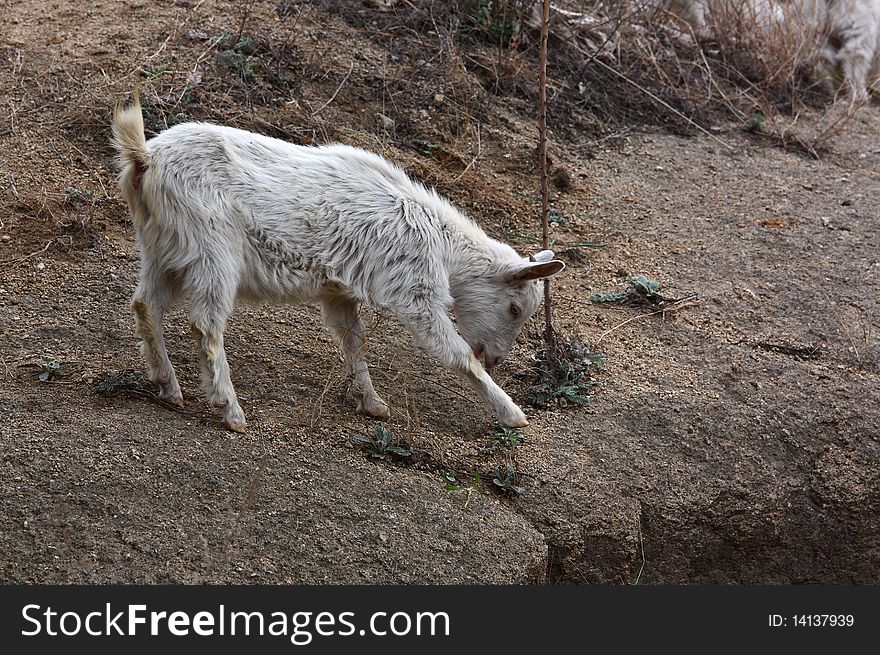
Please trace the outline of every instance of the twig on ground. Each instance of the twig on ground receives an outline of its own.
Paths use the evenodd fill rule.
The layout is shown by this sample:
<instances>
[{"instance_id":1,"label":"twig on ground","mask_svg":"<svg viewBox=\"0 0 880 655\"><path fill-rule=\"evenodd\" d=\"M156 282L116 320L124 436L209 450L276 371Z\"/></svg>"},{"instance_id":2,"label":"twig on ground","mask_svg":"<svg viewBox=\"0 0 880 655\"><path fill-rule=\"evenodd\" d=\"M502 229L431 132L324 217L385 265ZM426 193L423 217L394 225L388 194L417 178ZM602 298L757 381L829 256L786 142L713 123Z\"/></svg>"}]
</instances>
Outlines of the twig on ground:
<instances>
[{"instance_id":1,"label":"twig on ground","mask_svg":"<svg viewBox=\"0 0 880 655\"><path fill-rule=\"evenodd\" d=\"M349 68L348 72L334 92L327 101L311 114L312 117L316 116L319 113L324 109L330 104L331 104L343 87L349 78L353 70L354 66L354 62L352 61Z\"/></svg>"},{"instance_id":2,"label":"twig on ground","mask_svg":"<svg viewBox=\"0 0 880 655\"><path fill-rule=\"evenodd\" d=\"M55 239L51 239L46 245L45 247L40 250L36 251L24 256L16 258L5 260L0 260L0 264L10 264L19 263L24 261L32 257L43 253L47 251L51 245L55 242Z\"/></svg>"},{"instance_id":3,"label":"twig on ground","mask_svg":"<svg viewBox=\"0 0 880 655\"><path fill-rule=\"evenodd\" d=\"M168 409L187 416L195 417L200 416L200 412L181 407L159 397L157 393L148 388L142 380L140 372L129 369L118 371L109 371L101 373L96 376L97 384L93 387L99 395L110 398L120 395L139 397Z\"/></svg>"},{"instance_id":4,"label":"twig on ground","mask_svg":"<svg viewBox=\"0 0 880 655\"><path fill-rule=\"evenodd\" d=\"M174 29L166 38L158 49L150 55L145 58L144 63L151 61L164 51L171 39L177 34L180 29L188 23L190 19L206 0L199 0L197 3L182 21L176 25Z\"/></svg>"},{"instance_id":5,"label":"twig on ground","mask_svg":"<svg viewBox=\"0 0 880 655\"><path fill-rule=\"evenodd\" d=\"M456 183L467 173L470 168L474 166L477 160L481 155L482 150L481 137L481 131L478 123L476 131L477 135L477 151L465 168L452 182L452 185Z\"/></svg>"},{"instance_id":6,"label":"twig on ground","mask_svg":"<svg viewBox=\"0 0 880 655\"><path fill-rule=\"evenodd\" d=\"M700 305L701 301L697 299L697 295L693 295L673 302L670 305L658 310L645 314L641 314L633 316L605 331L592 343L595 348L606 336L619 329L631 322L659 314L664 314L679 311L686 308Z\"/></svg>"}]
</instances>

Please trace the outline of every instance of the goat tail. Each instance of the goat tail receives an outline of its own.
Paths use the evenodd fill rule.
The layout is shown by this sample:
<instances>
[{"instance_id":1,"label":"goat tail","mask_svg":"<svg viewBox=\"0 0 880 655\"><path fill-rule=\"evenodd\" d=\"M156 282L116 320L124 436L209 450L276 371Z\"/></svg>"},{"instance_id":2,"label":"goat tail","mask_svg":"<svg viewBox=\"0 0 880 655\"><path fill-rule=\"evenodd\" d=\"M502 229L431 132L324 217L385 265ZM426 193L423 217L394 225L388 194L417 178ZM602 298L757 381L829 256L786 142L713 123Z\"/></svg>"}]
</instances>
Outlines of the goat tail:
<instances>
[{"instance_id":1,"label":"goat tail","mask_svg":"<svg viewBox=\"0 0 880 655\"><path fill-rule=\"evenodd\" d=\"M112 123L113 143L118 152L119 171L118 184L122 195L128 204L133 223L138 230L145 227L149 221L151 213L147 204L147 199L142 192L143 179L150 165L150 154L146 144L142 111L137 90L133 95L133 102L127 107L122 101L118 102L114 110Z\"/></svg>"},{"instance_id":2,"label":"goat tail","mask_svg":"<svg viewBox=\"0 0 880 655\"><path fill-rule=\"evenodd\" d=\"M119 154L120 169L120 186L128 186L136 191L140 190L143 177L149 166L150 155L146 144L142 111L137 91L135 91L132 104L126 106L122 100L118 102L114 110L112 125L113 139L114 144Z\"/></svg>"}]
</instances>

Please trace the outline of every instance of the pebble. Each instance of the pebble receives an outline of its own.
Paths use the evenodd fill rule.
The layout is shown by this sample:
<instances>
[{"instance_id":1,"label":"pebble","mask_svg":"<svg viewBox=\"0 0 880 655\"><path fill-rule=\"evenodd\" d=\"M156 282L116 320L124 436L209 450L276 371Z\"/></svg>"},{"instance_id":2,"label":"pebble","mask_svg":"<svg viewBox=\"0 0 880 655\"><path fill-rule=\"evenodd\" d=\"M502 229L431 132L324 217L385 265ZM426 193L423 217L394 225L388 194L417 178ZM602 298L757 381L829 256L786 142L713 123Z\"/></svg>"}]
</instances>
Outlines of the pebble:
<instances>
[{"instance_id":1,"label":"pebble","mask_svg":"<svg viewBox=\"0 0 880 655\"><path fill-rule=\"evenodd\" d=\"M0 237L0 241L4 242L5 243L11 241L11 236L7 234L5 234Z\"/></svg>"},{"instance_id":2,"label":"pebble","mask_svg":"<svg viewBox=\"0 0 880 655\"><path fill-rule=\"evenodd\" d=\"M393 130L395 125L395 121L391 118L381 112L377 112L376 114L382 127L387 131Z\"/></svg>"}]
</instances>

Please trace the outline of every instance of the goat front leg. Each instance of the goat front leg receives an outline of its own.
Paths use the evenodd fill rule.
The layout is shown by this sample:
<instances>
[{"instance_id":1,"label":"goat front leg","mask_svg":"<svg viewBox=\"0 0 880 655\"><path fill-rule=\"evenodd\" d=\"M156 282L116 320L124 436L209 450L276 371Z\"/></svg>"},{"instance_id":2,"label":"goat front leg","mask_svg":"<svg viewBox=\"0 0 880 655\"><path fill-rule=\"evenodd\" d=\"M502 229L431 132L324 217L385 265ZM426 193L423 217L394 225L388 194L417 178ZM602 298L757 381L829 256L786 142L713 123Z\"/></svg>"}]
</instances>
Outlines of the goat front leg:
<instances>
[{"instance_id":1,"label":"goat front leg","mask_svg":"<svg viewBox=\"0 0 880 655\"><path fill-rule=\"evenodd\" d=\"M443 311L436 311L425 317L401 317L402 321L416 337L417 344L432 354L446 367L468 381L480 397L492 410L501 424L510 427L523 427L529 424L525 414L489 375L474 355L469 345L456 331L448 315Z\"/></svg>"},{"instance_id":2,"label":"goat front leg","mask_svg":"<svg viewBox=\"0 0 880 655\"><path fill-rule=\"evenodd\" d=\"M877 27L873 25L858 24L845 33L846 42L837 54L838 61L850 104L869 100L869 82L876 55Z\"/></svg>"},{"instance_id":3,"label":"goat front leg","mask_svg":"<svg viewBox=\"0 0 880 655\"><path fill-rule=\"evenodd\" d=\"M386 418L391 414L388 405L375 391L363 355L364 336L366 329L359 315L355 301L347 298L333 297L322 301L322 316L326 326L343 352L344 362L347 373L352 376L352 393L358 403L357 412L377 418Z\"/></svg>"}]
</instances>

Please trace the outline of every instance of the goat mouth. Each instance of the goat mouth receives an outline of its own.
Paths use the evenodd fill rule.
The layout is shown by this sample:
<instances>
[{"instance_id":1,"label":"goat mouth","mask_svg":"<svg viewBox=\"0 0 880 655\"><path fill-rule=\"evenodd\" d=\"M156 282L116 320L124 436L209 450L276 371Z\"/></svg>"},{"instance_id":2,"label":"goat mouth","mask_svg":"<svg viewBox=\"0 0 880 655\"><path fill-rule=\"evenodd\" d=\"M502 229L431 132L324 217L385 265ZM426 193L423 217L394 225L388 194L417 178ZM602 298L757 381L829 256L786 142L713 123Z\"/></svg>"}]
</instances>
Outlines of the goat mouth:
<instances>
[{"instance_id":1,"label":"goat mouth","mask_svg":"<svg viewBox=\"0 0 880 655\"><path fill-rule=\"evenodd\" d=\"M471 349L476 359L481 362L486 371L491 371L504 358L497 358L490 355L483 344L479 344Z\"/></svg>"}]
</instances>

